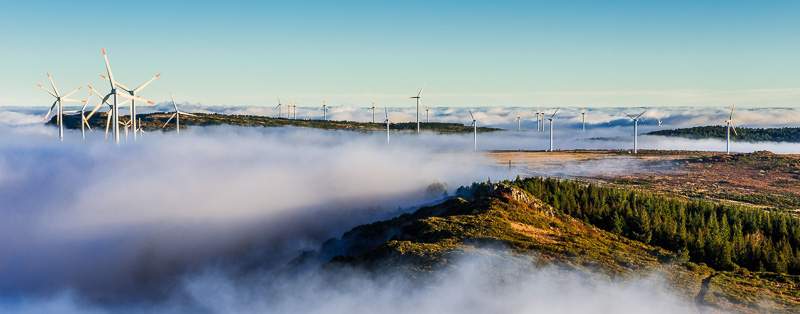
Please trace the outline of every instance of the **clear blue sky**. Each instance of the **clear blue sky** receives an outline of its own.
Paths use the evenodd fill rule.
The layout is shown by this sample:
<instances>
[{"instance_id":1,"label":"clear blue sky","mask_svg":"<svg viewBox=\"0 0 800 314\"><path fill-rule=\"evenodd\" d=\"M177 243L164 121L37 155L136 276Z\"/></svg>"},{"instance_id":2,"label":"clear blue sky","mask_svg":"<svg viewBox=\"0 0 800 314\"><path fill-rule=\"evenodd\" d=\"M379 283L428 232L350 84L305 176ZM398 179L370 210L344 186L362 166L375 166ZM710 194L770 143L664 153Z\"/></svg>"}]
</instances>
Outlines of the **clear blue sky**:
<instances>
[{"instance_id":1,"label":"clear blue sky","mask_svg":"<svg viewBox=\"0 0 800 314\"><path fill-rule=\"evenodd\" d=\"M110 1L18 1L5 4L0 16L0 106L37 106L51 104L50 96L34 85L48 83L44 72L50 72L62 92L88 84L109 89L98 74L106 73L100 48L105 46L116 78L127 86L137 86L159 72L164 74L141 94L156 102L167 101L171 90L178 100L209 105L274 105L274 97L299 99L301 107L315 105L325 96L330 104L367 105L370 97L390 106L413 105L413 100L399 98L416 94L423 82L428 82L422 101L435 106L513 106L546 104L566 106L649 105L719 105L738 104L795 106L800 100L800 1L789 1L421 1L239 1L235 3L208 1L128 1L126 7Z\"/></svg>"}]
</instances>

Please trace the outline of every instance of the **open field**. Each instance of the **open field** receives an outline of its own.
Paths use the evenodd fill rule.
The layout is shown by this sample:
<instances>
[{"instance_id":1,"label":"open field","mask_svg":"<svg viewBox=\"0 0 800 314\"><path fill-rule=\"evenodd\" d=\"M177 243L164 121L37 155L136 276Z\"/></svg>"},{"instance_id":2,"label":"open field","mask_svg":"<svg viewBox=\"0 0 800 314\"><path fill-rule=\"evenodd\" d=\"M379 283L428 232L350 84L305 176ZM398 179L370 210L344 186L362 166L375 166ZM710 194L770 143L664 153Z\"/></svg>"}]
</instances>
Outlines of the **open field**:
<instances>
[{"instance_id":1,"label":"open field","mask_svg":"<svg viewBox=\"0 0 800 314\"><path fill-rule=\"evenodd\" d=\"M559 151L553 152L499 151L489 154L500 164L509 164L521 168L520 172L527 175L543 175L575 178L593 182L673 193L687 197L708 199L731 203L743 203L777 209L797 211L800 207L800 155L776 154L765 152L726 155L719 152L643 151L636 155L623 151Z\"/></svg>"}]
</instances>

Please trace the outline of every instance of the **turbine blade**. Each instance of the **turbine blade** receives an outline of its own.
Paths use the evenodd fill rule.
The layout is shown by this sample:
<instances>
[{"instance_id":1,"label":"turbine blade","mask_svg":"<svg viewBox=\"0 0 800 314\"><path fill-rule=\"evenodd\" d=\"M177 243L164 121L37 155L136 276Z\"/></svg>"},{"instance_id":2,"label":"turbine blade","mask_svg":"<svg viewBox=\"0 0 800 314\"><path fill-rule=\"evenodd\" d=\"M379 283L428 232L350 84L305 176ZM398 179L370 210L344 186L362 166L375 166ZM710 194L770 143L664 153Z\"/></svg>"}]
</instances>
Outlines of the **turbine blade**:
<instances>
[{"instance_id":1,"label":"turbine blade","mask_svg":"<svg viewBox=\"0 0 800 314\"><path fill-rule=\"evenodd\" d=\"M159 73L148 81L138 87L134 89L134 92L138 92L139 91L145 87L161 75L161 73Z\"/></svg>"},{"instance_id":2,"label":"turbine blade","mask_svg":"<svg viewBox=\"0 0 800 314\"><path fill-rule=\"evenodd\" d=\"M49 90L48 90L39 84L36 85L38 86L47 92L52 95L52 96L57 98L58 96L54 93Z\"/></svg>"},{"instance_id":3,"label":"turbine blade","mask_svg":"<svg viewBox=\"0 0 800 314\"><path fill-rule=\"evenodd\" d=\"M103 55L107 69L109 80L111 84L111 88L114 89L114 85L116 85L113 75L112 71L111 71L108 59L104 48L102 48Z\"/></svg>"},{"instance_id":4,"label":"turbine blade","mask_svg":"<svg viewBox=\"0 0 800 314\"><path fill-rule=\"evenodd\" d=\"M474 115L472 113L470 108L468 108L468 110L470 114L472 119L474 120Z\"/></svg>"},{"instance_id":5,"label":"turbine blade","mask_svg":"<svg viewBox=\"0 0 800 314\"><path fill-rule=\"evenodd\" d=\"M53 89L56 95L59 95L59 93L53 82L52 78L50 76L48 71L47 74L47 75L52 87L53 87Z\"/></svg>"},{"instance_id":6,"label":"turbine blade","mask_svg":"<svg viewBox=\"0 0 800 314\"><path fill-rule=\"evenodd\" d=\"M107 139L108 135L109 126L110 126L111 115L111 111L110 109L107 116L107 120L105 132L105 139Z\"/></svg>"},{"instance_id":7,"label":"turbine blade","mask_svg":"<svg viewBox=\"0 0 800 314\"><path fill-rule=\"evenodd\" d=\"M134 97L128 94L124 93L119 93L117 94L123 97L131 100L138 101L143 101L149 104L154 104L154 102L153 102L140 97L142 96L138 96Z\"/></svg>"},{"instance_id":8,"label":"turbine blade","mask_svg":"<svg viewBox=\"0 0 800 314\"><path fill-rule=\"evenodd\" d=\"M172 116L171 114L171 116L162 127L162 128L166 127L167 124L176 116L177 112L175 114L174 112Z\"/></svg>"},{"instance_id":9,"label":"turbine blade","mask_svg":"<svg viewBox=\"0 0 800 314\"><path fill-rule=\"evenodd\" d=\"M736 136L738 136L738 134L733 123L732 124L732 120L730 123L731 127L733 130Z\"/></svg>"},{"instance_id":10,"label":"turbine blade","mask_svg":"<svg viewBox=\"0 0 800 314\"><path fill-rule=\"evenodd\" d=\"M422 91L423 91L425 86L426 86L427 82L425 82L419 92L417 96L418 99L421 95Z\"/></svg>"},{"instance_id":11,"label":"turbine blade","mask_svg":"<svg viewBox=\"0 0 800 314\"><path fill-rule=\"evenodd\" d=\"M171 95L171 91L170 94L171 100L176 111L177 113L178 109L178 108L174 100L174 98L172 94Z\"/></svg>"},{"instance_id":12,"label":"turbine blade","mask_svg":"<svg viewBox=\"0 0 800 314\"><path fill-rule=\"evenodd\" d=\"M43 121L41 122L45 123L47 118L50 114L56 105L58 101L57 99L50 108L49 110L43 119Z\"/></svg>"},{"instance_id":13,"label":"turbine blade","mask_svg":"<svg viewBox=\"0 0 800 314\"><path fill-rule=\"evenodd\" d=\"M732 120L732 116L734 109L734 104L733 106L732 104L731 109L729 120Z\"/></svg>"},{"instance_id":14,"label":"turbine blade","mask_svg":"<svg viewBox=\"0 0 800 314\"><path fill-rule=\"evenodd\" d=\"M87 117L87 120L91 118L91 117L108 99L112 94L110 93L106 95L101 101L91 112ZM87 85L92 91L99 95L101 95L95 91L91 86Z\"/></svg>"},{"instance_id":15,"label":"turbine blade","mask_svg":"<svg viewBox=\"0 0 800 314\"><path fill-rule=\"evenodd\" d=\"M86 107L88 104L89 100L90 100L93 93L90 92L89 96L88 96L87 100L81 102L83 102L84 103L82 108L81 110L82 114L84 112Z\"/></svg>"},{"instance_id":16,"label":"turbine blade","mask_svg":"<svg viewBox=\"0 0 800 314\"><path fill-rule=\"evenodd\" d=\"M560 108L561 107L557 108L553 114L550 119L552 120L553 118L557 113Z\"/></svg>"},{"instance_id":17,"label":"turbine blade","mask_svg":"<svg viewBox=\"0 0 800 314\"><path fill-rule=\"evenodd\" d=\"M114 83L116 86L121 88L126 91L131 92L131 89L125 86L118 82L114 82ZM110 79L107 77L101 74L100 76L105 79L109 81L110 83Z\"/></svg>"},{"instance_id":18,"label":"turbine blade","mask_svg":"<svg viewBox=\"0 0 800 314\"><path fill-rule=\"evenodd\" d=\"M647 112L647 110L644 111L635 117L637 118L641 117L643 114Z\"/></svg>"}]
</instances>

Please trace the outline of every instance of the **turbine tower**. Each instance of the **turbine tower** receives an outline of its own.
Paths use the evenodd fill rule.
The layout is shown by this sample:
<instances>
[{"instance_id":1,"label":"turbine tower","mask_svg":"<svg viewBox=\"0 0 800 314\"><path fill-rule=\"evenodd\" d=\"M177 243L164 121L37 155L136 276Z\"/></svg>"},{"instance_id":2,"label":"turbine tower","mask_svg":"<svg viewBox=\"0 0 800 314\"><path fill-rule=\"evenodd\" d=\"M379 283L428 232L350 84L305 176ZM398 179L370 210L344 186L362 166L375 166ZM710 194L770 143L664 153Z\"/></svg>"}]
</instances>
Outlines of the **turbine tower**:
<instances>
[{"instance_id":1,"label":"turbine tower","mask_svg":"<svg viewBox=\"0 0 800 314\"><path fill-rule=\"evenodd\" d=\"M470 125L474 127L474 150L477 151L477 121L471 111L472 110L468 108L468 110L472 119L472 124Z\"/></svg>"},{"instance_id":2,"label":"turbine tower","mask_svg":"<svg viewBox=\"0 0 800 314\"><path fill-rule=\"evenodd\" d=\"M426 123L429 123L429 113L430 111L428 106L426 103L425 107L426 119Z\"/></svg>"},{"instance_id":3,"label":"turbine tower","mask_svg":"<svg viewBox=\"0 0 800 314\"><path fill-rule=\"evenodd\" d=\"M519 111L518 110L518 114L515 120L517 123L518 121L518 131L521 131L521 119Z\"/></svg>"},{"instance_id":4,"label":"turbine tower","mask_svg":"<svg viewBox=\"0 0 800 314\"><path fill-rule=\"evenodd\" d=\"M734 108L734 105L732 105L730 114L729 119L725 121L727 125L727 129L726 148L726 154L730 154L730 132L732 128L733 130L735 135L738 136L738 134L735 129L735 127L733 124L732 116Z\"/></svg>"},{"instance_id":5,"label":"turbine tower","mask_svg":"<svg viewBox=\"0 0 800 314\"><path fill-rule=\"evenodd\" d=\"M277 104L276 108L279 109L279 113L278 118L282 118L282 109L283 105L280 101L280 99L281 98L277 97L278 101L278 106Z\"/></svg>"},{"instance_id":6,"label":"turbine tower","mask_svg":"<svg viewBox=\"0 0 800 314\"><path fill-rule=\"evenodd\" d=\"M419 92L417 96L412 96L407 98L416 99L416 115L417 129L417 133L420 133L420 100L421 94L427 82L425 82Z\"/></svg>"},{"instance_id":7,"label":"turbine tower","mask_svg":"<svg viewBox=\"0 0 800 314\"><path fill-rule=\"evenodd\" d=\"M326 114L329 108L330 107L326 106L326 101L324 97L323 100L323 104L319 109L318 107L317 111L322 110L323 110L323 120L326 121L327 121L327 117Z\"/></svg>"},{"instance_id":8,"label":"turbine tower","mask_svg":"<svg viewBox=\"0 0 800 314\"><path fill-rule=\"evenodd\" d=\"M581 109L582 125L582 132L585 132L585 114L586 116L584 109L583 104Z\"/></svg>"},{"instance_id":9,"label":"turbine tower","mask_svg":"<svg viewBox=\"0 0 800 314\"><path fill-rule=\"evenodd\" d=\"M627 116L634 121L634 154L636 154L638 149L638 122L640 118L647 110L646 110L641 113L635 117L626 113L624 114Z\"/></svg>"},{"instance_id":10,"label":"turbine tower","mask_svg":"<svg viewBox=\"0 0 800 314\"><path fill-rule=\"evenodd\" d=\"M385 105L385 115L386 119L385 119L384 123L386 123L387 139L387 145L389 145L390 137L390 124L391 122L388 118L388 111Z\"/></svg>"},{"instance_id":11,"label":"turbine tower","mask_svg":"<svg viewBox=\"0 0 800 314\"><path fill-rule=\"evenodd\" d=\"M553 152L553 129L554 131L553 124L554 117L559 109L560 108L557 108L548 120L549 120L550 124L550 147L549 151L552 152Z\"/></svg>"},{"instance_id":12,"label":"turbine tower","mask_svg":"<svg viewBox=\"0 0 800 314\"><path fill-rule=\"evenodd\" d=\"M540 113L541 127L541 131L539 132L544 132L544 119L545 121L547 107L545 107Z\"/></svg>"},{"instance_id":13,"label":"turbine tower","mask_svg":"<svg viewBox=\"0 0 800 314\"><path fill-rule=\"evenodd\" d=\"M371 111L372 111L372 123L375 123L375 114L376 108L374 102L374 97L372 100L372 106L369 110L368 108L368 112Z\"/></svg>"},{"instance_id":14,"label":"turbine tower","mask_svg":"<svg viewBox=\"0 0 800 314\"><path fill-rule=\"evenodd\" d=\"M174 117L176 120L176 134L180 135L179 134L180 126L179 118L180 120L180 115L196 116L196 115L180 111L177 106L171 93L170 91L170 95L174 108L175 108L175 112L167 121L162 128L166 127L166 126Z\"/></svg>"},{"instance_id":15,"label":"turbine tower","mask_svg":"<svg viewBox=\"0 0 800 314\"><path fill-rule=\"evenodd\" d=\"M43 119L43 124L54 108L56 108L57 124L59 127L59 139L63 141L64 130L63 129L63 109L62 102L81 102L80 100L68 99L69 96L81 89L81 86L71 92L64 95L60 95L53 81L48 72L47 75L52 87L53 87L53 91L51 91L38 84L36 85L38 86L56 98L56 99Z\"/></svg>"}]
</instances>

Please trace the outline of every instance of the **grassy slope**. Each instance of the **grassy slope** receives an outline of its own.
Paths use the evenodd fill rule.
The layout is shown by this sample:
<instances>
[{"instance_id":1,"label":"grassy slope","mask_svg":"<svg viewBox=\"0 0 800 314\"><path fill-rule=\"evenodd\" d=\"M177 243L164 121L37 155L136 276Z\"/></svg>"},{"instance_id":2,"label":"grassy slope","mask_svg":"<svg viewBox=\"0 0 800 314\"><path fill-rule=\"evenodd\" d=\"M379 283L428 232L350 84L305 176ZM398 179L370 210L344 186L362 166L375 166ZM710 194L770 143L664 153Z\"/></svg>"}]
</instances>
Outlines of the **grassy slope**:
<instances>
[{"instance_id":1,"label":"grassy slope","mask_svg":"<svg viewBox=\"0 0 800 314\"><path fill-rule=\"evenodd\" d=\"M212 114L199 114L195 117L189 116L181 116L181 128L194 126L232 125L236 126L267 127L292 126L332 130L336 129L364 131L368 132L385 130L385 124L346 121L296 120L281 118L275 118L259 116ZM165 113L137 114L145 131L154 131L161 130L168 131L176 129L174 120L162 128L172 114ZM473 128L462 124L452 123L424 122L420 124L422 130L443 133L468 133L473 132ZM99 130L105 129L107 118L107 113L97 113L89 119L90 126ZM80 129L80 115L64 115L65 127L72 129ZM416 123L408 122L391 124L391 131L409 131L416 130ZM479 127L478 132L500 131L500 129L493 128ZM55 115L48 123L55 125ZM122 116L120 121L127 121L130 117Z\"/></svg>"},{"instance_id":2,"label":"grassy slope","mask_svg":"<svg viewBox=\"0 0 800 314\"><path fill-rule=\"evenodd\" d=\"M800 293L796 289L800 281L797 276L746 272L717 272L703 265L685 262L674 253L609 233L557 212L551 207L521 191L510 193L499 193L469 201L459 198L392 219L358 227L345 234L342 239L327 242L326 247L350 248L343 254L332 259L331 264L354 265L376 271L394 269L407 270L412 278L425 277L441 271L447 271L460 256L470 255L487 247L503 247L518 255L536 256L537 265L551 265L566 271L576 270L590 272L605 280L626 280L655 273L662 274L676 294L684 296L688 301L699 300L702 304L716 309L746 311L769 310L800 311ZM705 278L707 289L701 289ZM524 195L512 197L514 193Z\"/></svg>"}]
</instances>

